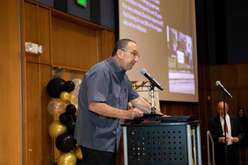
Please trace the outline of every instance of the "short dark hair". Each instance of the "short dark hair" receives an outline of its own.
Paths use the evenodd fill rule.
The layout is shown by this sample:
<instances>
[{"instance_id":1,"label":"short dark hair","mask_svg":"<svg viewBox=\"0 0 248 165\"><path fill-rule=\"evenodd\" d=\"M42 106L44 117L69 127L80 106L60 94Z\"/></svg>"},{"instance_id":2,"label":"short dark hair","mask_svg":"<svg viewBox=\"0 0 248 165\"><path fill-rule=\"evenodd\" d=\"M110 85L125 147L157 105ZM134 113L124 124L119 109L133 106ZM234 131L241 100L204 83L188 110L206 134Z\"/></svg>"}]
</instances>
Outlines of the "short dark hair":
<instances>
[{"instance_id":1,"label":"short dark hair","mask_svg":"<svg viewBox=\"0 0 248 165\"><path fill-rule=\"evenodd\" d=\"M116 56L115 55L118 49L123 49L127 48L128 43L131 42L136 43L136 42L130 39L121 39L117 41L114 48L112 52L112 56Z\"/></svg>"}]
</instances>

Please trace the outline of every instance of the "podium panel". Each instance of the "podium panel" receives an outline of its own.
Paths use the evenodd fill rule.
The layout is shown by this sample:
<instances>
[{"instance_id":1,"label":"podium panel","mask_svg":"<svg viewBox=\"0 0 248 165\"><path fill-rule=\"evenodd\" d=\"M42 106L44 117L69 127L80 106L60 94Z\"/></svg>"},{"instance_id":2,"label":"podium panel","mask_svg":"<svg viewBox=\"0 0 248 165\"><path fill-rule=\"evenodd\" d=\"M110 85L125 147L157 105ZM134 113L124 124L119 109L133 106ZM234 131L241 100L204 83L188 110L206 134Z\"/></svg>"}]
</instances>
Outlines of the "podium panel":
<instances>
[{"instance_id":1,"label":"podium panel","mask_svg":"<svg viewBox=\"0 0 248 165\"><path fill-rule=\"evenodd\" d=\"M139 124L131 124L123 126L124 142L124 160L125 165L201 165L201 160L200 137L200 131L199 122L177 122L173 123Z\"/></svg>"}]
</instances>

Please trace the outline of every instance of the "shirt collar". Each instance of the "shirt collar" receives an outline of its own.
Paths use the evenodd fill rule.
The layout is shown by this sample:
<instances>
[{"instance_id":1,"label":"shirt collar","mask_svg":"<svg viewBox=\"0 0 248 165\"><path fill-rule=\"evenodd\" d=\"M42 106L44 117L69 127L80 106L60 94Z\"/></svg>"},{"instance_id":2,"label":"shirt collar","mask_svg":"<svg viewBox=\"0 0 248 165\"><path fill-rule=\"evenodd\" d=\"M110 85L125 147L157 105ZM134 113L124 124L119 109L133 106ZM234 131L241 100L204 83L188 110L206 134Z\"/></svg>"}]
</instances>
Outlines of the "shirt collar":
<instances>
[{"instance_id":1,"label":"shirt collar","mask_svg":"<svg viewBox=\"0 0 248 165\"><path fill-rule=\"evenodd\" d=\"M121 68L114 59L115 58L111 57L106 60L107 63L110 67L115 76L119 78L117 79L123 79L124 75L125 75L126 71Z\"/></svg>"},{"instance_id":2,"label":"shirt collar","mask_svg":"<svg viewBox=\"0 0 248 165\"><path fill-rule=\"evenodd\" d=\"M230 118L228 113L227 115L226 113L225 117L226 119ZM224 117L219 116L220 120L224 120Z\"/></svg>"}]
</instances>

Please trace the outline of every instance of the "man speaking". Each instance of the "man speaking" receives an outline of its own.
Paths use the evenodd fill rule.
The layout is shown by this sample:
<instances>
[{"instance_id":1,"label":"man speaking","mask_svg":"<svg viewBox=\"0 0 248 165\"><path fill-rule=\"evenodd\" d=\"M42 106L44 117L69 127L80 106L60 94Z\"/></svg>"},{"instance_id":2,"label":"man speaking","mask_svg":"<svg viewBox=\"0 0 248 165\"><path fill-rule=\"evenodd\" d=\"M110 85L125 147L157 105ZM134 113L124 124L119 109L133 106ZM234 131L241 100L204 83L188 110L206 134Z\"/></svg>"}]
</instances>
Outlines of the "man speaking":
<instances>
[{"instance_id":1,"label":"man speaking","mask_svg":"<svg viewBox=\"0 0 248 165\"><path fill-rule=\"evenodd\" d=\"M115 165L115 159L121 134L121 124L124 119L132 119L142 117L144 113L151 113L151 105L136 93L132 88L131 82L127 78L126 71L131 70L134 65L138 62L140 57L137 50L137 43L129 39L121 39L116 43L111 57L93 66L85 75L80 88L79 97L79 112L75 130L75 136L77 143L81 145L82 151L84 158L80 165ZM131 102L134 108L128 110L128 102Z\"/></svg>"}]
</instances>

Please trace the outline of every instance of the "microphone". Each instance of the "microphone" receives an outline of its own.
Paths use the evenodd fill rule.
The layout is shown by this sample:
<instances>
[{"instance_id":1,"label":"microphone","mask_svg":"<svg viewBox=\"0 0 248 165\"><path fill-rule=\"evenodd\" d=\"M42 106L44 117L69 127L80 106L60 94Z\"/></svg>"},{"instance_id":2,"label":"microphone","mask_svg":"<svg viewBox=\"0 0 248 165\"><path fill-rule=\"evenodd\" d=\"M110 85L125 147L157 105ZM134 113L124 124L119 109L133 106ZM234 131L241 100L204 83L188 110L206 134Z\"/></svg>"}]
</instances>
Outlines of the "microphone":
<instances>
[{"instance_id":1,"label":"microphone","mask_svg":"<svg viewBox=\"0 0 248 165\"><path fill-rule=\"evenodd\" d=\"M216 86L220 88L223 92L232 98L232 96L226 89L222 84L220 81L216 81Z\"/></svg>"},{"instance_id":2,"label":"microphone","mask_svg":"<svg viewBox=\"0 0 248 165\"><path fill-rule=\"evenodd\" d=\"M162 86L159 84L159 82L150 75L145 68L144 68L140 70L140 73L146 77L150 82L151 84L161 90L163 90Z\"/></svg>"}]
</instances>

